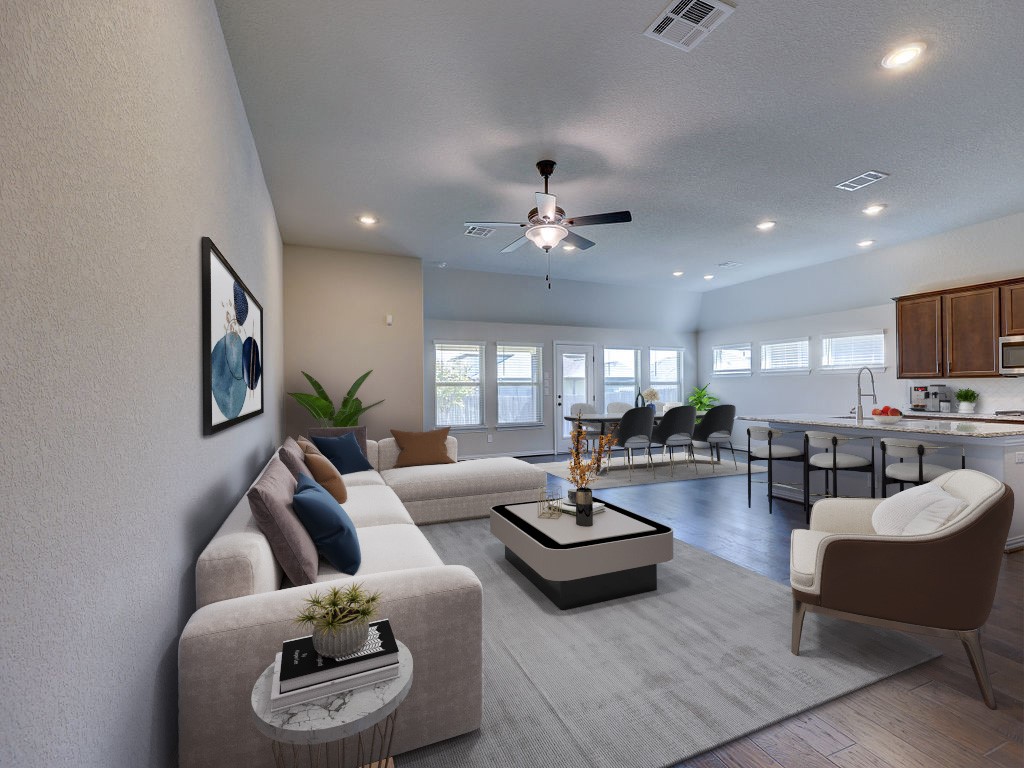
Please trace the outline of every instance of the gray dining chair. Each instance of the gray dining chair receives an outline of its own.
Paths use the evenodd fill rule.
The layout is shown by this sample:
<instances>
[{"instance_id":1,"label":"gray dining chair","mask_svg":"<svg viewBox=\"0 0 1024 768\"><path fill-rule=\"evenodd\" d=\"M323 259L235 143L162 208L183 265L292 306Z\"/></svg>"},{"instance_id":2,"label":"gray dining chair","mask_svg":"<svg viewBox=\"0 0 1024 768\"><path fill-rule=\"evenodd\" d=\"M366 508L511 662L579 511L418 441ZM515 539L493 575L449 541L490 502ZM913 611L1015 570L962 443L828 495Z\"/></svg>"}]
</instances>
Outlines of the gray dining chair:
<instances>
[{"instance_id":1,"label":"gray dining chair","mask_svg":"<svg viewBox=\"0 0 1024 768\"><path fill-rule=\"evenodd\" d=\"M693 447L692 434L695 428L696 410L694 406L677 405L666 412L659 422L653 429L651 439L652 447L661 445L663 454L668 451L670 468L670 476L674 474L674 447L685 447L693 464L696 473L697 467Z\"/></svg>"},{"instance_id":2,"label":"gray dining chair","mask_svg":"<svg viewBox=\"0 0 1024 768\"><path fill-rule=\"evenodd\" d=\"M638 448L644 449L649 464L652 464L650 453L651 437L653 429L654 410L646 407L635 407L626 411L619 422L615 432L615 446L623 448L624 452L624 461L628 461L629 475L630 480L633 466L633 451Z\"/></svg>"},{"instance_id":3,"label":"gray dining chair","mask_svg":"<svg viewBox=\"0 0 1024 768\"><path fill-rule=\"evenodd\" d=\"M693 448L708 448L714 473L717 454L717 462L721 463L721 445L728 445L734 461L734 468L738 470L735 454L731 441L736 412L736 405L725 404L716 406L707 411L695 428L693 435Z\"/></svg>"},{"instance_id":4,"label":"gray dining chair","mask_svg":"<svg viewBox=\"0 0 1024 768\"><path fill-rule=\"evenodd\" d=\"M586 425L582 425L584 434L583 439L589 450L593 451L594 447L593 442L599 439L601 434L600 428L595 429ZM575 403L570 408L570 414L572 417L583 416L590 414L596 414L596 408L588 403Z\"/></svg>"}]
</instances>

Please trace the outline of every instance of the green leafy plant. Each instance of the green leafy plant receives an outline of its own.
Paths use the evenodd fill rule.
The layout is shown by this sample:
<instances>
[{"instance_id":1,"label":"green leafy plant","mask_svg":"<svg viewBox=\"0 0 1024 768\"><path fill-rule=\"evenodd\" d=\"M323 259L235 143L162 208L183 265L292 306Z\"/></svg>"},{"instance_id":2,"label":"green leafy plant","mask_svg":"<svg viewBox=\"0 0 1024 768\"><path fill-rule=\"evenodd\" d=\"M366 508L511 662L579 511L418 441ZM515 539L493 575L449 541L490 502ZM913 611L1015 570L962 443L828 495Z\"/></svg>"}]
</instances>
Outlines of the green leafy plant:
<instances>
[{"instance_id":1,"label":"green leafy plant","mask_svg":"<svg viewBox=\"0 0 1024 768\"><path fill-rule=\"evenodd\" d=\"M288 393L312 415L327 426L345 427L357 425L362 414L385 401L381 400L364 407L362 401L355 395L359 389L371 373L372 369L359 376L351 386L337 409L321 384L313 377L305 371L301 371L313 389L315 393L290 392Z\"/></svg>"},{"instance_id":2,"label":"green leafy plant","mask_svg":"<svg viewBox=\"0 0 1024 768\"><path fill-rule=\"evenodd\" d=\"M962 402L975 403L979 397L979 393L973 389L967 388L961 388L956 391L955 397L958 402Z\"/></svg>"},{"instance_id":3,"label":"green leafy plant","mask_svg":"<svg viewBox=\"0 0 1024 768\"><path fill-rule=\"evenodd\" d=\"M693 406L699 411L706 411L711 409L720 399L707 391L711 383L707 383L704 387L695 387L688 398L688 403Z\"/></svg>"},{"instance_id":4,"label":"green leafy plant","mask_svg":"<svg viewBox=\"0 0 1024 768\"><path fill-rule=\"evenodd\" d=\"M332 586L325 595L315 592L309 597L305 598L305 606L295 620L298 624L326 631L335 630L346 624L356 621L369 621L376 613L381 593L367 593L360 584L352 584L342 589Z\"/></svg>"}]
</instances>

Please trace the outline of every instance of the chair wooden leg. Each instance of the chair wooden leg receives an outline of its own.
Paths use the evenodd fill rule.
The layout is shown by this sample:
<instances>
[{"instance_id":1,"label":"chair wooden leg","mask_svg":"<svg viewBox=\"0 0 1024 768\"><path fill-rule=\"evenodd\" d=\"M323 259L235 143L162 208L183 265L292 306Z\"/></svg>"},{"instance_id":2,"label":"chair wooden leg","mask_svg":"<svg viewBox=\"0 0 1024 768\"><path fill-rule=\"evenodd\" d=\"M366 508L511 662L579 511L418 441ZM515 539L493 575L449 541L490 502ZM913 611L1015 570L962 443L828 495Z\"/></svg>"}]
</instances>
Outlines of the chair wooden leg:
<instances>
[{"instance_id":1,"label":"chair wooden leg","mask_svg":"<svg viewBox=\"0 0 1024 768\"><path fill-rule=\"evenodd\" d=\"M984 658L981 642L980 629L969 631L962 631L957 634L962 643L967 654L985 703L991 709L996 709L996 702Z\"/></svg>"},{"instance_id":2,"label":"chair wooden leg","mask_svg":"<svg viewBox=\"0 0 1024 768\"><path fill-rule=\"evenodd\" d=\"M801 635L804 619L806 612L806 605L793 597L792 627L791 650L792 654L799 656Z\"/></svg>"}]
</instances>

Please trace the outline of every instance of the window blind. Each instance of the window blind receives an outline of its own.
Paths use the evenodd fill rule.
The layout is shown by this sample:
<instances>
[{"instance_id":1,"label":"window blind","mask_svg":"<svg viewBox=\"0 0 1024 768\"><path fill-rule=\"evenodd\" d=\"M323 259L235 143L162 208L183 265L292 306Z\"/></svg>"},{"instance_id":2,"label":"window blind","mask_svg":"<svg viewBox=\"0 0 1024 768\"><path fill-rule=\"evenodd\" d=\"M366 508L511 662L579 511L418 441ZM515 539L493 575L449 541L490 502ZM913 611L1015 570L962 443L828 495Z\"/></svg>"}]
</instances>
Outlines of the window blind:
<instances>
[{"instance_id":1,"label":"window blind","mask_svg":"<svg viewBox=\"0 0 1024 768\"><path fill-rule=\"evenodd\" d=\"M885 354L884 331L826 335L822 336L822 368L834 370L839 369L858 368L863 366L882 367L885 363Z\"/></svg>"},{"instance_id":2,"label":"window blind","mask_svg":"<svg viewBox=\"0 0 1024 768\"><path fill-rule=\"evenodd\" d=\"M498 425L541 424L543 420L542 414L541 381L542 347L535 345L520 345L498 344L497 348L496 367L496 377L498 389Z\"/></svg>"},{"instance_id":3,"label":"window blind","mask_svg":"<svg viewBox=\"0 0 1024 768\"><path fill-rule=\"evenodd\" d=\"M651 387L658 391L660 401L664 403L681 402L683 365L682 358L682 349L671 349L651 348L649 363L649 380Z\"/></svg>"},{"instance_id":4,"label":"window blind","mask_svg":"<svg viewBox=\"0 0 1024 768\"><path fill-rule=\"evenodd\" d=\"M760 368L762 372L770 373L793 372L809 372L810 368L809 355L809 338L762 342L760 349Z\"/></svg>"},{"instance_id":5,"label":"window blind","mask_svg":"<svg viewBox=\"0 0 1024 768\"><path fill-rule=\"evenodd\" d=\"M457 427L483 426L483 395L484 345L476 343L461 343L435 342L435 365L434 378L435 400L435 425Z\"/></svg>"},{"instance_id":6,"label":"window blind","mask_svg":"<svg viewBox=\"0 0 1024 768\"><path fill-rule=\"evenodd\" d=\"M723 345L713 346L713 373L717 375L734 375L751 374L751 343L742 344Z\"/></svg>"},{"instance_id":7,"label":"window blind","mask_svg":"<svg viewBox=\"0 0 1024 768\"><path fill-rule=\"evenodd\" d=\"M604 401L606 409L609 403L616 402L627 403L630 407L634 404L638 387L638 366L637 362L639 350L635 348L604 348Z\"/></svg>"}]
</instances>

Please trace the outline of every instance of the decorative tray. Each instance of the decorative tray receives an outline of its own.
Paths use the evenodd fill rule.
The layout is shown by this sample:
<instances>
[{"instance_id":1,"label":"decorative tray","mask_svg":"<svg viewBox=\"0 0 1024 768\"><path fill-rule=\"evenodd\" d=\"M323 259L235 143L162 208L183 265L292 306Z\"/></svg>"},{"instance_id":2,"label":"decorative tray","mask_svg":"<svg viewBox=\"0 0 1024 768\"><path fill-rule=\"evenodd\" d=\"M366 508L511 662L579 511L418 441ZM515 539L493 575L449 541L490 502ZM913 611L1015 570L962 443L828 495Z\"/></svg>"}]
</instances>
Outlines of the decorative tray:
<instances>
[{"instance_id":1,"label":"decorative tray","mask_svg":"<svg viewBox=\"0 0 1024 768\"><path fill-rule=\"evenodd\" d=\"M559 505L563 512L572 514L576 514L576 509L575 504L571 503L566 499L561 499ZM593 502L593 513L595 514L604 511L605 507L605 503L597 501Z\"/></svg>"}]
</instances>

